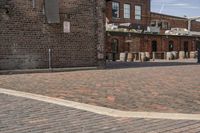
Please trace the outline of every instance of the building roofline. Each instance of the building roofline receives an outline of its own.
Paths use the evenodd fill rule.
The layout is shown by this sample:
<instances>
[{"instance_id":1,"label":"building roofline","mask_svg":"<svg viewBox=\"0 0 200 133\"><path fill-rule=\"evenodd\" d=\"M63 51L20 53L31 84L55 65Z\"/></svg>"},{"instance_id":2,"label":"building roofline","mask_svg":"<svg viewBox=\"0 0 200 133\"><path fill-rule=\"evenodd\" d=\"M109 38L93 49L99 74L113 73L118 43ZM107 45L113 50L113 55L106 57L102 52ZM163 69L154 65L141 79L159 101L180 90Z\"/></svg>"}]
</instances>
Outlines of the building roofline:
<instances>
[{"instance_id":1,"label":"building roofline","mask_svg":"<svg viewBox=\"0 0 200 133\"><path fill-rule=\"evenodd\" d=\"M188 37L195 38L197 38L195 37L200 38L200 36L196 35L172 35L158 34L143 33L126 32L112 31L106 31L106 33L109 33L113 35L122 35L126 36L130 34L138 35L142 35L157 36L164 36L179 37Z\"/></svg>"},{"instance_id":2,"label":"building roofline","mask_svg":"<svg viewBox=\"0 0 200 133\"><path fill-rule=\"evenodd\" d=\"M187 18L176 16L165 14L154 12L151 11L150 13L153 14L165 16L176 18L181 19L187 20Z\"/></svg>"}]
</instances>

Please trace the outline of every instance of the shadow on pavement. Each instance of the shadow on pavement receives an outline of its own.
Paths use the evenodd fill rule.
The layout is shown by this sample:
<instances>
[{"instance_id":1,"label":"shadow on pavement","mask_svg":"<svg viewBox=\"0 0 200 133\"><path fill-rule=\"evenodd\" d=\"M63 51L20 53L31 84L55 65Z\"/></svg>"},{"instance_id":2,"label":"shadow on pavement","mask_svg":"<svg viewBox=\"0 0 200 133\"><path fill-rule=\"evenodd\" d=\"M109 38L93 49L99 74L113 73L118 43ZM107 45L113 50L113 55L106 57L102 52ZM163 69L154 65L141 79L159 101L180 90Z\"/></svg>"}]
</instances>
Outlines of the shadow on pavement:
<instances>
[{"instance_id":1,"label":"shadow on pavement","mask_svg":"<svg viewBox=\"0 0 200 133\"><path fill-rule=\"evenodd\" d=\"M153 61L147 62L107 62L106 67L106 69L117 69L132 68L153 67L161 67L174 66L178 66L193 65L198 65L200 66L200 64L198 64L196 60L191 60L193 61L189 60L188 61L186 60L182 61L176 60L178 61L159 61L151 62Z\"/></svg>"}]
</instances>

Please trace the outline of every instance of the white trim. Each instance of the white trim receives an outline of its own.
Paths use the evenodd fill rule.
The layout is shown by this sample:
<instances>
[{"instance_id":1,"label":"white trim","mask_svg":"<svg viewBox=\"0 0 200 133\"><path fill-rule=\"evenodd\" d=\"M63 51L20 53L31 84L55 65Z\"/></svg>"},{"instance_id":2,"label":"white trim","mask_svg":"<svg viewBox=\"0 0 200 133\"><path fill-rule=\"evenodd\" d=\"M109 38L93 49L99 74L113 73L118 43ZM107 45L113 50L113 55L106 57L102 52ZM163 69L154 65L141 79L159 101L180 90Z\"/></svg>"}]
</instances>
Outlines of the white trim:
<instances>
[{"instance_id":1,"label":"white trim","mask_svg":"<svg viewBox=\"0 0 200 133\"><path fill-rule=\"evenodd\" d=\"M102 115L105 115L113 117L121 117L136 118L161 119L180 120L200 120L200 114L190 114L172 113L165 113L147 112L136 112L122 111L108 108L91 105L75 102L61 99L44 96L35 94L17 91L0 88L0 93L3 94L11 95L13 96L26 98L40 101L58 105L68 107L86 111L91 112Z\"/></svg>"}]
</instances>

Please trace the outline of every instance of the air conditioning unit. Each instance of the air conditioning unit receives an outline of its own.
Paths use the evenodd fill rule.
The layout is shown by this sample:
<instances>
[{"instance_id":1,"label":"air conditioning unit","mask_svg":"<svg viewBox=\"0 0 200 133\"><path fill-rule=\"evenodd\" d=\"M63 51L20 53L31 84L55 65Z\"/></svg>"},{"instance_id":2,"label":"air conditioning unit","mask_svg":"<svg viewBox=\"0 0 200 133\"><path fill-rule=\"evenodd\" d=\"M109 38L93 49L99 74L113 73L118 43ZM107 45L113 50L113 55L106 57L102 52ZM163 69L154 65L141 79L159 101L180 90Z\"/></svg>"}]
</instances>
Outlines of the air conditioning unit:
<instances>
[{"instance_id":1,"label":"air conditioning unit","mask_svg":"<svg viewBox=\"0 0 200 133\"><path fill-rule=\"evenodd\" d=\"M114 24L106 24L106 30L110 31L108 30L114 30L118 29L118 26Z\"/></svg>"},{"instance_id":2,"label":"air conditioning unit","mask_svg":"<svg viewBox=\"0 0 200 133\"><path fill-rule=\"evenodd\" d=\"M159 34L160 32L160 27L158 27L148 26L147 28L147 32L154 33L155 34Z\"/></svg>"},{"instance_id":3,"label":"air conditioning unit","mask_svg":"<svg viewBox=\"0 0 200 133\"><path fill-rule=\"evenodd\" d=\"M165 34L168 35L189 35L189 31L187 29L183 28L173 28L170 30L165 31Z\"/></svg>"}]
</instances>

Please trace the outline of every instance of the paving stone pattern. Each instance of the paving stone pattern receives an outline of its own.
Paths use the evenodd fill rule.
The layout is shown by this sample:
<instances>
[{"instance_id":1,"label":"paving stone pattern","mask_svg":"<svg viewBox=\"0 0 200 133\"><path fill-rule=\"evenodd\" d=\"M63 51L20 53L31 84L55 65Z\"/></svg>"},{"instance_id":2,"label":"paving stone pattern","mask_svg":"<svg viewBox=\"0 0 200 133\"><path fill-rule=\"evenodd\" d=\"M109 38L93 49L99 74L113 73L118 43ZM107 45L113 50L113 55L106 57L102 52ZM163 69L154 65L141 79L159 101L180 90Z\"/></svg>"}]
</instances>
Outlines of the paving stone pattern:
<instances>
[{"instance_id":1,"label":"paving stone pattern","mask_svg":"<svg viewBox=\"0 0 200 133\"><path fill-rule=\"evenodd\" d=\"M35 133L179 133L183 132L192 133L200 133L200 121L189 121L183 120L179 121L173 120L153 119L119 118L110 117L96 114L71 108L65 107L60 106L39 101L22 98L0 94L0 133L29 133L27 132Z\"/></svg>"},{"instance_id":2,"label":"paving stone pattern","mask_svg":"<svg viewBox=\"0 0 200 133\"><path fill-rule=\"evenodd\" d=\"M48 96L85 103L117 109L135 111L165 112L172 113L183 113L200 114L200 65L189 64L191 65L172 65L152 67L141 67L122 69L93 70L89 71L64 72L58 73L42 73L28 74L6 75L0 75L0 87L39 94Z\"/></svg>"}]
</instances>

